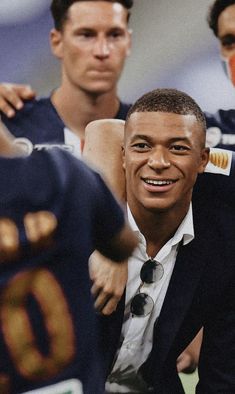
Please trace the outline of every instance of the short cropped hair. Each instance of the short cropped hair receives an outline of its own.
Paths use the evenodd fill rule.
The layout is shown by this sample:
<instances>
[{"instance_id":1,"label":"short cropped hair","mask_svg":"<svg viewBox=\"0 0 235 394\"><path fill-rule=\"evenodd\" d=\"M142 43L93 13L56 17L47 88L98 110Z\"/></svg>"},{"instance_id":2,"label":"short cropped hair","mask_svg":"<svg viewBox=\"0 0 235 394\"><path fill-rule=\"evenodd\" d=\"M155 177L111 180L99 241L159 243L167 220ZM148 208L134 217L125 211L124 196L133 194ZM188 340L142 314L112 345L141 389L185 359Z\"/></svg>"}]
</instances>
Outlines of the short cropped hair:
<instances>
[{"instance_id":1,"label":"short cropped hair","mask_svg":"<svg viewBox=\"0 0 235 394\"><path fill-rule=\"evenodd\" d=\"M235 4L235 0L217 0L210 6L207 18L208 24L214 33L215 36L218 37L218 20L221 13L228 7Z\"/></svg>"},{"instance_id":2,"label":"short cropped hair","mask_svg":"<svg viewBox=\"0 0 235 394\"><path fill-rule=\"evenodd\" d=\"M70 7L73 4L80 1L101 1L99 0L52 0L51 6L50 8L54 23L55 28L60 31L63 29L64 22L66 21L68 15L68 11ZM117 2L123 5L128 11L133 5L133 1L135 0L103 0L112 3ZM128 20L129 18L129 12L128 14Z\"/></svg>"},{"instance_id":3,"label":"short cropped hair","mask_svg":"<svg viewBox=\"0 0 235 394\"><path fill-rule=\"evenodd\" d=\"M156 89L152 91L145 94L136 101L129 110L126 119L127 121L133 113L138 112L164 112L173 113L181 115L194 115L199 123L200 123L202 128L206 133L206 124L205 117L201 109L197 103L187 94L181 91L174 89Z\"/></svg>"}]
</instances>

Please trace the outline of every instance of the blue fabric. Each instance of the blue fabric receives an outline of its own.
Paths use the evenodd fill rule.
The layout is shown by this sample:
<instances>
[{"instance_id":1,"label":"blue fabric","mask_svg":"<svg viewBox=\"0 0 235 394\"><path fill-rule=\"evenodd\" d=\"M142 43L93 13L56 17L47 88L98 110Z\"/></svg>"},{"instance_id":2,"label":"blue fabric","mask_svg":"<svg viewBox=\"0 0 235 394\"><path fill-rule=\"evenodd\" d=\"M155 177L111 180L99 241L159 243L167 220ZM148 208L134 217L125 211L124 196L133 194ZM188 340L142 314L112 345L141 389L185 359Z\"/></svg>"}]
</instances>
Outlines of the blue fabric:
<instances>
[{"instance_id":1,"label":"blue fabric","mask_svg":"<svg viewBox=\"0 0 235 394\"><path fill-rule=\"evenodd\" d=\"M1 296L0 313L1 326L0 333L0 384L3 374L10 382L9 392L13 394L19 393L71 378L78 378L84 384L84 393L91 394L103 392L104 379L103 362L98 346L96 317L93 310L93 303L90 293L90 284L88 272L88 257L95 248L107 248L112 237L120 231L124 222L123 212L98 174L92 171L84 164L65 152L56 149L49 151L35 152L27 158L9 159L0 159L0 280L0 292ZM45 220L45 212L56 219L56 228L42 237L43 225L37 222L35 227L27 218L29 213L36 219L39 212ZM14 343L21 326L18 313L29 322L23 324L23 331ZM30 329L33 338L26 347L23 341L24 336L30 339ZM11 249L4 245L4 236L11 240ZM58 351L63 354L58 359L57 355ZM0 392L6 392L0 385ZM22 282L22 278L26 278L26 282ZM37 366L31 368L35 362Z\"/></svg>"},{"instance_id":2,"label":"blue fabric","mask_svg":"<svg viewBox=\"0 0 235 394\"><path fill-rule=\"evenodd\" d=\"M222 109L213 114L205 113L207 125L207 138L209 142L208 146L232 150L235 151L235 109L227 110L222 110Z\"/></svg>"},{"instance_id":3,"label":"blue fabric","mask_svg":"<svg viewBox=\"0 0 235 394\"><path fill-rule=\"evenodd\" d=\"M16 117L9 119L2 113L2 121L17 138L25 138L32 142L33 145L38 144L42 144L46 146L55 144L64 145L64 128L66 127L52 104L50 97L45 98L36 99L25 102L23 109L16 112ZM115 118L125 120L130 104L120 103L120 108ZM35 149L40 150L42 146L39 146ZM66 146L64 146L65 150Z\"/></svg>"}]
</instances>

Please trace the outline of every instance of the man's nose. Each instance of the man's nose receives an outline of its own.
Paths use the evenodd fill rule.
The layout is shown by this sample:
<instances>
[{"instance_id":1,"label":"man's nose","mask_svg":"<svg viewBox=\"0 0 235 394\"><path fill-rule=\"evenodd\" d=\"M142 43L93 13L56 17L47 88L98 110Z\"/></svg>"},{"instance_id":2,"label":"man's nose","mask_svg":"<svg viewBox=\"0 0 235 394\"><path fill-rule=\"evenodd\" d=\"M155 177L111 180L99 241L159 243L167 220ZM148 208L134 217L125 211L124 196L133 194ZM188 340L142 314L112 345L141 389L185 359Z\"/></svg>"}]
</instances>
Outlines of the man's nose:
<instances>
[{"instance_id":1,"label":"man's nose","mask_svg":"<svg viewBox=\"0 0 235 394\"><path fill-rule=\"evenodd\" d=\"M148 166L155 170L160 170L165 169L170 167L170 162L168 153L166 149L160 148L155 148L151 153L148 160Z\"/></svg>"},{"instance_id":2,"label":"man's nose","mask_svg":"<svg viewBox=\"0 0 235 394\"><path fill-rule=\"evenodd\" d=\"M103 38L97 38L96 43L95 43L93 51L95 57L96 56L98 58L105 58L109 56L110 54L110 46L108 41L106 38L102 37Z\"/></svg>"}]
</instances>

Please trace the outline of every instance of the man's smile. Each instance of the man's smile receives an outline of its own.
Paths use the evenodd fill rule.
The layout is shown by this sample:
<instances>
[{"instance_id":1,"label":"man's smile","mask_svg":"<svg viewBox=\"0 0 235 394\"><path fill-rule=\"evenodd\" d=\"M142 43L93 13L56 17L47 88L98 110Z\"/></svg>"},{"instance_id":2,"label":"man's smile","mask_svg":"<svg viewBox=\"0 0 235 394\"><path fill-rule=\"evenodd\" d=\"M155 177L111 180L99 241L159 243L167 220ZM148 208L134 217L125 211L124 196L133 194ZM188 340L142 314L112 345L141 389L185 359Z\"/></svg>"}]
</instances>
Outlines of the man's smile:
<instances>
[{"instance_id":1,"label":"man's smile","mask_svg":"<svg viewBox=\"0 0 235 394\"><path fill-rule=\"evenodd\" d=\"M161 193L170 191L174 186L178 180L178 179L163 178L145 177L141 177L142 182L143 180L143 185L145 190L151 193Z\"/></svg>"},{"instance_id":2,"label":"man's smile","mask_svg":"<svg viewBox=\"0 0 235 394\"><path fill-rule=\"evenodd\" d=\"M142 178L144 182L150 185L163 186L172 184L176 182L176 180L168 179L156 179L146 178Z\"/></svg>"}]
</instances>

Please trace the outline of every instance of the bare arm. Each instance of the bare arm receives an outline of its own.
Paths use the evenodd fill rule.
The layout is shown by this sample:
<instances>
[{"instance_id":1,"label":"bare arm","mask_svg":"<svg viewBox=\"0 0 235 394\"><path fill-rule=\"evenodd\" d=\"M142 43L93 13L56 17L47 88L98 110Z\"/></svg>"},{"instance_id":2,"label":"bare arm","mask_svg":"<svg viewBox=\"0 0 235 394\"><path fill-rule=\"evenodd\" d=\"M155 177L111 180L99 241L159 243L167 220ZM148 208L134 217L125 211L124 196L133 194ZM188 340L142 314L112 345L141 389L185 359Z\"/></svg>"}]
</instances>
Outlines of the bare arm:
<instances>
[{"instance_id":1,"label":"bare arm","mask_svg":"<svg viewBox=\"0 0 235 394\"><path fill-rule=\"evenodd\" d=\"M126 201L125 184L125 176L122 164L122 147L124 135L124 127L125 123L123 120L111 119L103 119L101 120L94 121L88 124L85 130L85 143L83 153L84 159L91 165L101 172L108 185L120 201Z\"/></svg>"},{"instance_id":2,"label":"bare arm","mask_svg":"<svg viewBox=\"0 0 235 394\"><path fill-rule=\"evenodd\" d=\"M120 300L124 291L127 280L128 271L127 270L128 266L127 261L123 261L122 264L117 265L110 260L106 258L101 254L97 251L95 251L90 258L89 266L90 276L91 280L93 281L93 285L91 291L95 299L94 305L96 310L100 312L104 315L108 315L115 311L118 303Z\"/></svg>"},{"instance_id":3,"label":"bare arm","mask_svg":"<svg viewBox=\"0 0 235 394\"><path fill-rule=\"evenodd\" d=\"M5 83L1 83L0 86L0 111L1 111L9 118L15 116L15 112L16 108L18 110L22 108L24 104L23 100L26 100L34 98L36 94L35 92L30 85L17 84Z\"/></svg>"},{"instance_id":4,"label":"bare arm","mask_svg":"<svg viewBox=\"0 0 235 394\"><path fill-rule=\"evenodd\" d=\"M203 333L203 329L202 328L193 340L185 350L181 354L178 358L177 363L177 368L178 372L189 373L190 373L194 372L197 367L199 359L200 352L202 340Z\"/></svg>"},{"instance_id":5,"label":"bare arm","mask_svg":"<svg viewBox=\"0 0 235 394\"><path fill-rule=\"evenodd\" d=\"M99 253L97 250L91 255L89 263L90 277L93 281L93 285L91 291L95 299L94 307L100 312L105 315L111 314L116 308L118 303L121 298L125 288L128 276L128 264L127 260L132 253L138 242L137 238L128 225L125 225L121 231L112 239L109 248L104 251L100 251L104 254ZM106 258L107 255L114 260ZM118 262L122 264L117 264Z\"/></svg>"},{"instance_id":6,"label":"bare arm","mask_svg":"<svg viewBox=\"0 0 235 394\"><path fill-rule=\"evenodd\" d=\"M24 152L20 146L15 144L14 141L14 137L2 122L0 120L0 156L8 157L23 156Z\"/></svg>"},{"instance_id":7,"label":"bare arm","mask_svg":"<svg viewBox=\"0 0 235 394\"><path fill-rule=\"evenodd\" d=\"M122 166L122 147L124 131L124 121L111 119L113 120L100 120L92 122L87 126L85 133L85 144L83 152L83 156L87 162L101 172L110 188L116 195L119 200L125 202L125 175ZM127 277L127 261L123 261L122 264L118 264L106 258L96 251L91 255L90 264L90 274L93 281L92 293L95 298L95 305L96 309L106 315L112 313L116 308L125 288ZM123 232L115 242L117 246L121 244L124 246L126 236Z\"/></svg>"}]
</instances>

